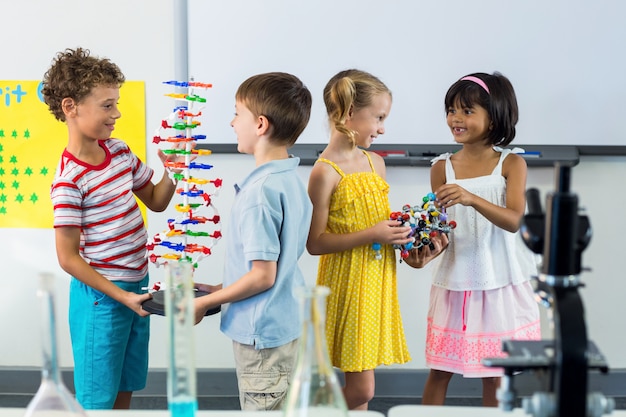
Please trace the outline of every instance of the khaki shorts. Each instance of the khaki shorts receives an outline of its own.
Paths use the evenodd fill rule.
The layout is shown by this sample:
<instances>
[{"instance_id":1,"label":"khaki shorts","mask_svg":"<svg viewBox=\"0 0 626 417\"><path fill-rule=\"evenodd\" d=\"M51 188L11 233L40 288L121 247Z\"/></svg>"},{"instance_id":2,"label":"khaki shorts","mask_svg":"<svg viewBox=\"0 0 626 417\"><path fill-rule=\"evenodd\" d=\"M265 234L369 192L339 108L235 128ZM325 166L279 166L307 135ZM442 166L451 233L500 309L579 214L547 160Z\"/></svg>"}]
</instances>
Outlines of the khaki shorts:
<instances>
[{"instance_id":1,"label":"khaki shorts","mask_svg":"<svg viewBox=\"0 0 626 417\"><path fill-rule=\"evenodd\" d=\"M295 363L298 345L298 339L279 347L256 350L254 346L241 344L233 341L233 348L237 373L241 410L256 410L265 411L281 409L289 387L290 379Z\"/></svg>"}]
</instances>

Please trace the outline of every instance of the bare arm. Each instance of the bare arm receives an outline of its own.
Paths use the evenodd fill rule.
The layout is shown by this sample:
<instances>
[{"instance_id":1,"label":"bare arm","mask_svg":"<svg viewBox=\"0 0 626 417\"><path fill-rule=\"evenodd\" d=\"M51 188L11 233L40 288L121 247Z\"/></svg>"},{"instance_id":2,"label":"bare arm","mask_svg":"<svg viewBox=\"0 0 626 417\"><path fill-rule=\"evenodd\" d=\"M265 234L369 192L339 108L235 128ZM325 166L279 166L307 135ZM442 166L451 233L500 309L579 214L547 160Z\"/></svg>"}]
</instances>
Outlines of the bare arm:
<instances>
[{"instance_id":1,"label":"bare arm","mask_svg":"<svg viewBox=\"0 0 626 417\"><path fill-rule=\"evenodd\" d=\"M141 316L146 316L150 314L143 310L141 306L142 302L150 298L151 294L137 294L123 290L92 268L79 254L80 236L80 229L77 227L57 227L55 231L56 250L59 263L62 269L85 284L123 304Z\"/></svg>"},{"instance_id":2,"label":"bare arm","mask_svg":"<svg viewBox=\"0 0 626 417\"><path fill-rule=\"evenodd\" d=\"M439 160L432 166L430 172L431 188L433 192L446 183L445 170L445 160Z\"/></svg>"},{"instance_id":3,"label":"bare arm","mask_svg":"<svg viewBox=\"0 0 626 417\"><path fill-rule=\"evenodd\" d=\"M222 289L223 285L224 284L213 285L201 283L194 283L194 288L200 291L206 292L209 293L215 292Z\"/></svg>"},{"instance_id":4,"label":"bare arm","mask_svg":"<svg viewBox=\"0 0 626 417\"><path fill-rule=\"evenodd\" d=\"M231 285L222 288L207 295L195 298L195 316L196 324L200 322L208 310L222 304L229 303L245 299L253 296L269 289L274 285L276 279L277 267L277 262L256 260L252 262L251 270L244 275ZM201 290L201 284L195 286Z\"/></svg>"},{"instance_id":5,"label":"bare arm","mask_svg":"<svg viewBox=\"0 0 626 417\"><path fill-rule=\"evenodd\" d=\"M155 185L154 183L150 182L140 189L134 191L135 195L151 210L157 212L162 212L168 207L177 185L169 178L167 171L164 170L161 180ZM167 160L167 156L159 149L158 154L161 161L164 162Z\"/></svg>"},{"instance_id":6,"label":"bare arm","mask_svg":"<svg viewBox=\"0 0 626 417\"><path fill-rule=\"evenodd\" d=\"M501 207L491 203L469 192L456 184L439 184L441 178L437 177L437 183L432 182L435 178L431 177L431 184L437 195L437 199L442 207L450 207L456 204L460 204L473 207L486 218L495 225L510 232L516 232L519 228L521 219L525 210L525 193L527 169L525 161L519 155L511 154L503 161L503 174L506 179L506 207Z\"/></svg>"},{"instance_id":7,"label":"bare arm","mask_svg":"<svg viewBox=\"0 0 626 417\"><path fill-rule=\"evenodd\" d=\"M411 241L407 236L410 231L410 227L398 227L398 221L385 220L370 228L356 232L343 234L331 233L326 231L330 206L331 197L339 181L339 176L332 167L326 164L316 164L311 171L308 189L313 206L313 212L310 230L307 242L307 250L313 255L341 252L359 246L377 242L383 244L405 244Z\"/></svg>"}]
</instances>

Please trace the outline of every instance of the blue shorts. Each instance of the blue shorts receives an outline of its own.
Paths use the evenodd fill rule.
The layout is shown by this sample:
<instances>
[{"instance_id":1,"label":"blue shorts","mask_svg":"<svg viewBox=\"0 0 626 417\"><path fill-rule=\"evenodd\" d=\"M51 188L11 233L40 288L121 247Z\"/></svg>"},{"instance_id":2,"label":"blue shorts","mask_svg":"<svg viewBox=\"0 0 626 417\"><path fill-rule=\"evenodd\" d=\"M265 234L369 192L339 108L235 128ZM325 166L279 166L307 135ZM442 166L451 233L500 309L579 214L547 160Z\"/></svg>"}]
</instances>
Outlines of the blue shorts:
<instances>
[{"instance_id":1,"label":"blue shorts","mask_svg":"<svg viewBox=\"0 0 626 417\"><path fill-rule=\"evenodd\" d=\"M86 409L111 409L119 392L142 390L146 384L148 365L148 348L150 325L149 317L142 317L120 303L86 285L73 277L70 286L69 321L74 361L74 381L77 401ZM132 283L119 281L112 281L119 287L129 292L146 293L140 288L148 286L149 279L147 275L142 281Z\"/></svg>"}]
</instances>

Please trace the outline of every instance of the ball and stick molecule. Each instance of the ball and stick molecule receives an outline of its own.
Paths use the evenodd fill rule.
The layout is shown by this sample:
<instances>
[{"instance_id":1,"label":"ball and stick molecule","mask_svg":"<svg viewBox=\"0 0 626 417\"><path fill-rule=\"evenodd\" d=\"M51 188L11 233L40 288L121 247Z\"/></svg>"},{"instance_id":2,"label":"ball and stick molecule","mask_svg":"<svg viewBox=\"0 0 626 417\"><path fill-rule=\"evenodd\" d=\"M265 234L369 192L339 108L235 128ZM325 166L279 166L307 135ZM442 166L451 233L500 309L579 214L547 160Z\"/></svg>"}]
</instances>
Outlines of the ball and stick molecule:
<instances>
[{"instance_id":1,"label":"ball and stick molecule","mask_svg":"<svg viewBox=\"0 0 626 417\"><path fill-rule=\"evenodd\" d=\"M211 151L206 149L195 149L196 142L206 140L206 135L194 134L194 130L202 124L196 118L202 114L201 109L196 107L206 102L205 98L195 93L196 89L211 89L211 84L192 82L168 81L163 83L180 88L187 88L187 93L165 94L186 104L175 107L167 119L163 120L153 139L154 144L170 144L169 148L160 150L167 155L183 156L185 160L167 161L164 164L172 182L182 185L175 190L181 201L173 207L180 213L178 217L167 219L168 229L154 236L148 243L149 260L158 266L166 263L170 260L188 260L195 269L200 260L211 255L211 248L222 236L219 226L221 218L212 200L222 186L222 179L207 179L200 176L192 175L192 172L211 170L212 165L194 161L199 156L211 155ZM212 230L196 230L197 225L210 225ZM206 243L193 243L192 239L204 239L210 241ZM169 136L166 132L173 132ZM162 253L156 253L160 249Z\"/></svg>"},{"instance_id":2,"label":"ball and stick molecule","mask_svg":"<svg viewBox=\"0 0 626 417\"><path fill-rule=\"evenodd\" d=\"M435 249L431 239L441 233L449 233L457 226L454 220L448 221L448 216L444 209L437 208L435 204L436 197L434 193L428 193L422 200L422 204L413 206L408 204L403 206L401 211L392 212L390 215L390 220L397 220L401 226L407 225L412 227L408 237L412 237L414 241L403 245L393 244L394 249L400 250L400 262L409 256L409 251L413 249L420 249L425 246ZM372 248L375 252L376 259L383 259L380 250L382 247L380 243L373 243Z\"/></svg>"}]
</instances>

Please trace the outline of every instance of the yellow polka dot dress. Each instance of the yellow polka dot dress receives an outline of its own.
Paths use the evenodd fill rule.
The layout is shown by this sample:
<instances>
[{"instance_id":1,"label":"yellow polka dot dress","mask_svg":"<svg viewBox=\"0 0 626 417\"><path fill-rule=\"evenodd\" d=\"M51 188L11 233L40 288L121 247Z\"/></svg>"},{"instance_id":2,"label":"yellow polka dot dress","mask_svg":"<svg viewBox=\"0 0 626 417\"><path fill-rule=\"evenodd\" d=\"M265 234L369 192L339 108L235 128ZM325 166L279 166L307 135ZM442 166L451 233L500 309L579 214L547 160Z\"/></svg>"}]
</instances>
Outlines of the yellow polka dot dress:
<instances>
[{"instance_id":1,"label":"yellow polka dot dress","mask_svg":"<svg viewBox=\"0 0 626 417\"><path fill-rule=\"evenodd\" d=\"M410 357L405 339L397 292L395 251L391 245L383 245L381 249L382 259L376 260L376 253L369 244L345 251L321 256L319 262L317 284L329 287L331 291L327 299L326 333L332 365L347 373L373 369L380 365L408 363ZM348 233L363 230L389 218L390 210L388 198L389 185L375 172L369 155L366 151L372 171L356 173L346 175L336 164L322 157L316 162L330 164L342 177L331 199L327 229L331 233Z\"/></svg>"}]
</instances>

